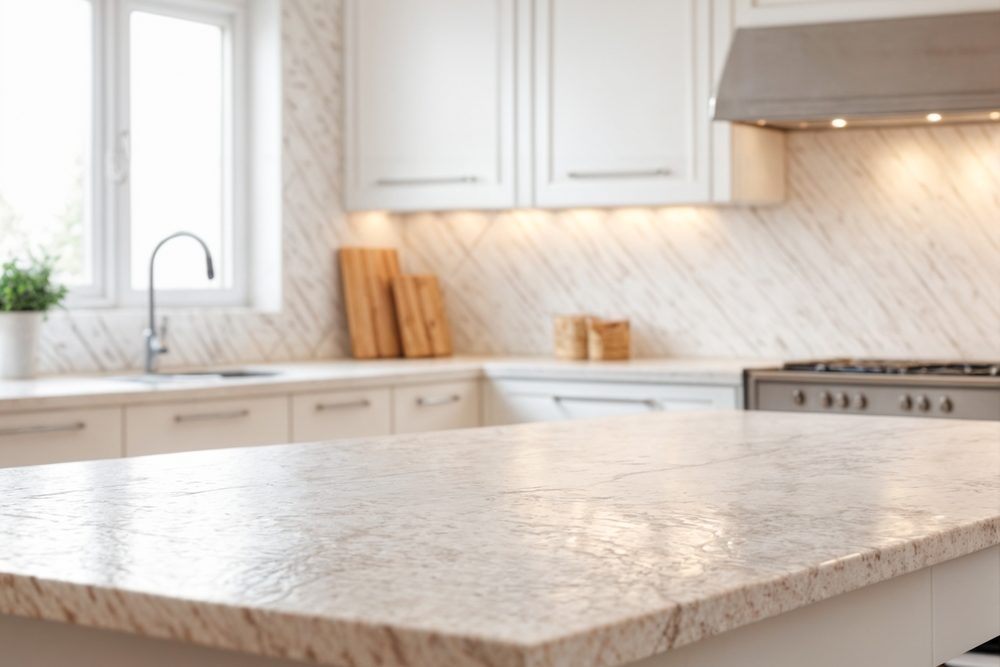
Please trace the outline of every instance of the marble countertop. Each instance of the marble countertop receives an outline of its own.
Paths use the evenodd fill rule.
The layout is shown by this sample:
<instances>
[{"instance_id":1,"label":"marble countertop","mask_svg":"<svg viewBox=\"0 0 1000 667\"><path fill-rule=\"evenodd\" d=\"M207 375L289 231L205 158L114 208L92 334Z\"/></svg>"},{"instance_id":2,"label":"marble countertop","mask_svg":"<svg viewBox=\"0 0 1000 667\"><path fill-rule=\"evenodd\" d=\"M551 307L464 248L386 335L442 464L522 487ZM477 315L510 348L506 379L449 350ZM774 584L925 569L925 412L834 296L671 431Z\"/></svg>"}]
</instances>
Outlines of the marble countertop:
<instances>
[{"instance_id":1,"label":"marble countertop","mask_svg":"<svg viewBox=\"0 0 1000 667\"><path fill-rule=\"evenodd\" d=\"M364 361L349 359L320 362L273 364L247 364L240 368L277 372L275 376L232 379L188 378L167 383L152 384L134 381L138 375L128 376L56 376L24 381L0 381L0 414L19 411L74 408L102 405L117 405L217 397L223 389L229 397L305 391L318 391L411 382L442 381L477 378L483 376L629 382L651 382L740 385L742 369L775 366L775 361L728 359L642 359L623 362L567 362L544 358L520 357L453 357L437 359L391 359Z\"/></svg>"},{"instance_id":2,"label":"marble countertop","mask_svg":"<svg viewBox=\"0 0 1000 667\"><path fill-rule=\"evenodd\" d=\"M329 665L405 665L409 667L613 667L1000 543L1000 423L752 412L662 414L390 437L337 443L264 447L0 470L0 613L67 622Z\"/></svg>"}]
</instances>

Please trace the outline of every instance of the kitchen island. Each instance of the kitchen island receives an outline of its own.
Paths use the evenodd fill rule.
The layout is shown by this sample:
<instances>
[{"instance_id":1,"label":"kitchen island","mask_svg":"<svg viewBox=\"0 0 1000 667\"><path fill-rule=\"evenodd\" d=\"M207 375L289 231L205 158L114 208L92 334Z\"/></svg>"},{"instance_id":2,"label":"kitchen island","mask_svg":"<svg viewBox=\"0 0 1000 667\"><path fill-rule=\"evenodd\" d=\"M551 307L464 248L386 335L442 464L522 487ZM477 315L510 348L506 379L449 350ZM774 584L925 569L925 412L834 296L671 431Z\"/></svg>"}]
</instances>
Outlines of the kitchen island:
<instances>
[{"instance_id":1,"label":"kitchen island","mask_svg":"<svg viewBox=\"0 0 1000 667\"><path fill-rule=\"evenodd\" d=\"M709 412L664 414L378 438L343 442L237 449L0 470L0 645L6 665L286 665L296 661L339 666L477 667L804 665L932 666L1000 633L1000 423L767 413Z\"/></svg>"}]
</instances>

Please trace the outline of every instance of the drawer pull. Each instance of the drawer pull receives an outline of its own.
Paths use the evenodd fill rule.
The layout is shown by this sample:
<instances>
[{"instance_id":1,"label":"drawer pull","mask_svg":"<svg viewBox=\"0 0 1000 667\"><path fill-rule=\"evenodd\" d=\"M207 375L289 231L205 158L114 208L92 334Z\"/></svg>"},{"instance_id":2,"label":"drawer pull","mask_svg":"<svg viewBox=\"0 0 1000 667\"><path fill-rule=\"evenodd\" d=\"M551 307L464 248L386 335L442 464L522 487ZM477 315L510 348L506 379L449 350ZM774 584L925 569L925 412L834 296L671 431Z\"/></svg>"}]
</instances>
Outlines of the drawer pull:
<instances>
[{"instance_id":1,"label":"drawer pull","mask_svg":"<svg viewBox=\"0 0 1000 667\"><path fill-rule=\"evenodd\" d=\"M459 402L461 400L461 396L457 394L452 395L428 398L420 397L416 399L417 405L421 407L428 407L441 406Z\"/></svg>"},{"instance_id":2,"label":"drawer pull","mask_svg":"<svg viewBox=\"0 0 1000 667\"><path fill-rule=\"evenodd\" d=\"M571 402L586 403L620 404L631 405L641 405L653 409L658 409L660 406L660 402L654 399L637 399L615 398L588 397L568 396L557 396L552 396L552 400L557 403Z\"/></svg>"},{"instance_id":3,"label":"drawer pull","mask_svg":"<svg viewBox=\"0 0 1000 667\"><path fill-rule=\"evenodd\" d=\"M666 177L672 174L671 169L661 168L662 169L642 170L602 171L585 172L577 171L566 173L570 179L584 180L582 179L603 179L626 178L659 177Z\"/></svg>"},{"instance_id":4,"label":"drawer pull","mask_svg":"<svg viewBox=\"0 0 1000 667\"><path fill-rule=\"evenodd\" d=\"M45 434L69 432L77 432L85 429L86 425L83 421L69 424L41 425L11 428L0 430L0 437L9 437L25 435Z\"/></svg>"},{"instance_id":5,"label":"drawer pull","mask_svg":"<svg viewBox=\"0 0 1000 667\"><path fill-rule=\"evenodd\" d=\"M479 181L478 177L469 175L463 176L445 177L407 178L390 178L376 180L376 185L385 187L398 186L441 185L456 184L470 184Z\"/></svg>"},{"instance_id":6,"label":"drawer pull","mask_svg":"<svg viewBox=\"0 0 1000 667\"><path fill-rule=\"evenodd\" d=\"M370 400L366 399L361 399L359 400L335 403L320 403L316 404L315 409L318 412L322 412L354 408L367 408L371 406Z\"/></svg>"},{"instance_id":7,"label":"drawer pull","mask_svg":"<svg viewBox=\"0 0 1000 667\"><path fill-rule=\"evenodd\" d=\"M183 423L213 421L237 419L248 417L251 413L248 409L211 413L189 414L183 414L175 415L174 420L177 423Z\"/></svg>"}]
</instances>

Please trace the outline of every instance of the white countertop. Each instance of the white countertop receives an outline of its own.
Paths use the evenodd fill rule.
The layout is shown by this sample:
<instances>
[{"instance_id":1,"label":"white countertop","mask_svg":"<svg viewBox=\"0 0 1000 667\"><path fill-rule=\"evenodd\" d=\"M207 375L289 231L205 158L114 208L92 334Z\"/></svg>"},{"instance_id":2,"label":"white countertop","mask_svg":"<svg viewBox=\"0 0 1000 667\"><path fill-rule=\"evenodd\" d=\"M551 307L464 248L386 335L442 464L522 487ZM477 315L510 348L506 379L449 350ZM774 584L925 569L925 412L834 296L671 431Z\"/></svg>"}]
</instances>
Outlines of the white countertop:
<instances>
[{"instance_id":1,"label":"white countertop","mask_svg":"<svg viewBox=\"0 0 1000 667\"><path fill-rule=\"evenodd\" d=\"M663 414L392 437L336 443L266 447L0 470L0 613L67 622L323 664L403 664L413 667L616 666L1000 543L1000 423L753 412Z\"/></svg>"},{"instance_id":2,"label":"white countertop","mask_svg":"<svg viewBox=\"0 0 1000 667\"><path fill-rule=\"evenodd\" d=\"M348 359L323 362L276 364L249 364L242 368L278 372L276 376L233 379L192 378L156 384L122 380L123 376L56 376L24 381L0 381L0 414L21 411L131 404L169 400L195 400L218 396L221 390L231 397L315 390L319 391L375 385L477 378L484 376L620 382L646 382L739 385L743 369L776 366L775 361L728 359L642 359L623 362L568 362L545 358L505 357L454 357L437 359L393 359L362 361Z\"/></svg>"}]
</instances>

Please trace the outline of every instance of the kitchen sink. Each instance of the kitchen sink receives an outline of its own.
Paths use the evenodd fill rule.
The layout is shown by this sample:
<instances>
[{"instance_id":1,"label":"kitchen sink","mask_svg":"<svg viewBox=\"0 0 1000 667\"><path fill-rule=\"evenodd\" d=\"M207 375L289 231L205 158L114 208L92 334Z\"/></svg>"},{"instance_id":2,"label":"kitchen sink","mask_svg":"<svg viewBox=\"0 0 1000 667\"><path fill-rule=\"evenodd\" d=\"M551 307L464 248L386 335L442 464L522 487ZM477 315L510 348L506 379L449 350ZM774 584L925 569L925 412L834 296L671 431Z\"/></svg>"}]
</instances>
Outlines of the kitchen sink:
<instances>
[{"instance_id":1,"label":"kitchen sink","mask_svg":"<svg viewBox=\"0 0 1000 667\"><path fill-rule=\"evenodd\" d=\"M117 381L132 382L152 384L163 384L176 382L217 379L232 379L265 378L279 376L280 372L274 371L243 369L220 369L218 370L204 370L176 373L148 374L113 378Z\"/></svg>"}]
</instances>

